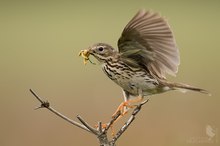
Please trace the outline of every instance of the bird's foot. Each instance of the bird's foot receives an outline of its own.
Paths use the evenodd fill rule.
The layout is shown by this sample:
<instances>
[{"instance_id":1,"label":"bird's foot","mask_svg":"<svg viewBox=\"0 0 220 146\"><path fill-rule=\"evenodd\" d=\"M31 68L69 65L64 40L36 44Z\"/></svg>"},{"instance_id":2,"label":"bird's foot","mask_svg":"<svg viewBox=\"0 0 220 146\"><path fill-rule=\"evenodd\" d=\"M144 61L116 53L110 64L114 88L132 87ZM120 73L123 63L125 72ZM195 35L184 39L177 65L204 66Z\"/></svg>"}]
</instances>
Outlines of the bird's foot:
<instances>
[{"instance_id":1,"label":"bird's foot","mask_svg":"<svg viewBox=\"0 0 220 146\"><path fill-rule=\"evenodd\" d=\"M118 112L120 112L120 115L117 119L117 120L124 116L126 114L127 114L129 109L132 108L136 107L138 105L133 105L131 104L137 103L143 100L143 96L138 96L137 98L122 102L118 107L114 114L113 113L112 118L116 116L117 116Z\"/></svg>"},{"instance_id":2,"label":"bird's foot","mask_svg":"<svg viewBox=\"0 0 220 146\"><path fill-rule=\"evenodd\" d=\"M142 101L143 98L142 97L138 97L138 98L122 102L118 107L117 109L112 116L112 118L113 122L111 123L102 124L101 126L103 126L100 128L105 129L106 129L110 128L111 130L111 135L114 136L115 136L115 132L113 127L114 123L115 123L121 118L129 112L127 111L131 108L133 108L137 107L137 105L133 105L131 104L136 103ZM97 128L99 128L99 126L97 125L94 126Z\"/></svg>"},{"instance_id":3,"label":"bird's foot","mask_svg":"<svg viewBox=\"0 0 220 146\"><path fill-rule=\"evenodd\" d=\"M116 119L118 119L125 115L126 114L127 114L129 108L134 108L135 106L136 105L131 105L129 101L125 101L121 103L113 114L112 117L113 119L116 115L117 117L118 112L120 112L120 116Z\"/></svg>"}]
</instances>

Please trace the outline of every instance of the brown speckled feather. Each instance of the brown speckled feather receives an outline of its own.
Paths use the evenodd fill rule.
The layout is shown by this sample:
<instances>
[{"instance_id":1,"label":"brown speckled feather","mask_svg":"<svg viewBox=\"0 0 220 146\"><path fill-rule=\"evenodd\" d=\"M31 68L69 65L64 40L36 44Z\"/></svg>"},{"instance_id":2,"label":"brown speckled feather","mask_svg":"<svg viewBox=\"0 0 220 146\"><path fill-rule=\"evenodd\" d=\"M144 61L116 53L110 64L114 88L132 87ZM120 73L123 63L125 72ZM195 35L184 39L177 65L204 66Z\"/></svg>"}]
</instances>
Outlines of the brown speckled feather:
<instances>
[{"instance_id":1,"label":"brown speckled feather","mask_svg":"<svg viewBox=\"0 0 220 146\"><path fill-rule=\"evenodd\" d=\"M153 74L162 79L166 79L165 78L166 73L174 75L178 72L178 66L180 62L178 49L176 45L174 37L170 28L166 20L157 13L155 13L148 11L140 10L125 27L119 40L118 41L118 45L119 51L123 60L128 60L134 64L144 66L153 73Z\"/></svg>"}]
</instances>

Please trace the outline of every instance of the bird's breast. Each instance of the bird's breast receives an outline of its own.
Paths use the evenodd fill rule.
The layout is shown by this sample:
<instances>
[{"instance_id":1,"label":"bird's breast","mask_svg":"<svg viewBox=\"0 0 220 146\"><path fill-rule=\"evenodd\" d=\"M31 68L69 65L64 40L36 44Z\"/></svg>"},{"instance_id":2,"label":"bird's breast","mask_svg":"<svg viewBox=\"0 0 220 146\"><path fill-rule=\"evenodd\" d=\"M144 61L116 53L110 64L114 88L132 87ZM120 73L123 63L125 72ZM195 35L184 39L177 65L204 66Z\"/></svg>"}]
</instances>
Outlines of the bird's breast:
<instances>
[{"instance_id":1,"label":"bird's breast","mask_svg":"<svg viewBox=\"0 0 220 146\"><path fill-rule=\"evenodd\" d=\"M131 94L137 96L140 94L140 89L145 95L152 94L149 92L153 92L158 85L158 84L157 80L151 77L146 71L142 70L133 70L130 68L122 64L118 65L116 64L118 63L112 64L106 63L102 65L102 69L104 72L108 77L122 88Z\"/></svg>"}]
</instances>

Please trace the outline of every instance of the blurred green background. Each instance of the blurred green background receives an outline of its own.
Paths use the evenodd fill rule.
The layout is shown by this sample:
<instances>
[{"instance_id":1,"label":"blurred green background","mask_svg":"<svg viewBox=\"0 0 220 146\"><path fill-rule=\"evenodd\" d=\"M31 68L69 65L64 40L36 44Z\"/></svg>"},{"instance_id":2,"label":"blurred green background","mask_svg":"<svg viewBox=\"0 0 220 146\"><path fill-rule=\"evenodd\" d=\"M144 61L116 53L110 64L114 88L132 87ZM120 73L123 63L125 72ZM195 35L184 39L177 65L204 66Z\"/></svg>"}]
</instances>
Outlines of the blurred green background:
<instances>
[{"instance_id":1,"label":"blurred green background","mask_svg":"<svg viewBox=\"0 0 220 146\"><path fill-rule=\"evenodd\" d=\"M118 145L137 146L189 146L194 145L211 146L220 144L220 133L216 132L220 129L220 92L219 87L220 61L219 57L220 49L220 1L216 0L208 1L195 0L187 1L155 1L151 0L139 1L109 1L105 0L83 1L8 1L0 1L0 114L0 146L24 146L29 145L33 146L90 145L98 145L96 138L92 135L81 130L67 123L44 109L32 110L40 103L28 92L29 88L34 89L38 94L51 102L52 106L64 114L74 119L78 113L87 120L90 124L94 125L99 121L107 122L117 107L123 99L121 89L104 75L98 65L89 64L84 67L82 58L78 57L78 52L97 42L105 42L117 47L116 43L124 27L137 11L142 8L159 12L168 19L176 38L177 43L180 49L181 61L177 78L168 77L172 81L185 82L211 91L211 97L199 93L189 92L185 94L178 92L170 92L154 96L141 112L134 123L118 141ZM215 136L209 141L206 126L211 126ZM120 127L124 120L117 124L116 128Z\"/></svg>"}]
</instances>

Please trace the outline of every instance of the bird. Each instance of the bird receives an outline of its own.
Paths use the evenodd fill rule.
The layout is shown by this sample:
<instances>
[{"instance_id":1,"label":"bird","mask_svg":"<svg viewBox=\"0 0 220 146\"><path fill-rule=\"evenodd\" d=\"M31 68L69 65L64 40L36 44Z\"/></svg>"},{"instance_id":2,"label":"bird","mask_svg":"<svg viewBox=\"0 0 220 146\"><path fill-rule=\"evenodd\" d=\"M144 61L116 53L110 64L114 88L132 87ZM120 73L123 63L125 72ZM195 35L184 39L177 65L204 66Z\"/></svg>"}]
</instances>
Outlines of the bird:
<instances>
[{"instance_id":1,"label":"bird","mask_svg":"<svg viewBox=\"0 0 220 146\"><path fill-rule=\"evenodd\" d=\"M195 87L187 84L168 81L166 77L168 75L176 76L180 62L180 57L178 48L172 31L166 19L156 12L148 11L141 8L128 23L123 30L121 35L117 43L118 49L113 48L111 45L104 43L97 43L79 52L79 56L84 57L84 65L90 60L90 55L97 59L104 73L114 82L122 88L124 100L119 106L113 116L119 111L121 115L125 115L129 109L133 107L133 104L137 103L143 100L144 97L148 97L152 95L174 90L189 90L209 94L207 90Z\"/></svg>"}]
</instances>

